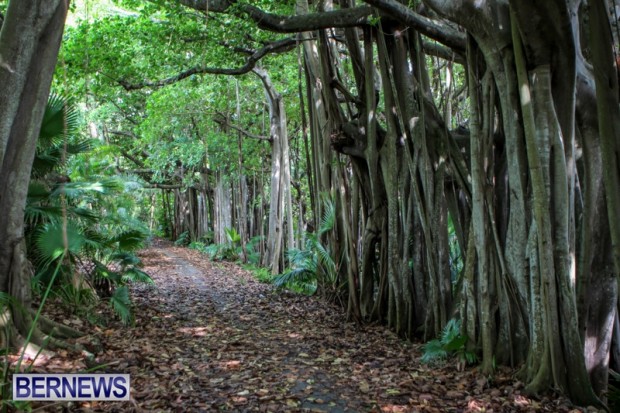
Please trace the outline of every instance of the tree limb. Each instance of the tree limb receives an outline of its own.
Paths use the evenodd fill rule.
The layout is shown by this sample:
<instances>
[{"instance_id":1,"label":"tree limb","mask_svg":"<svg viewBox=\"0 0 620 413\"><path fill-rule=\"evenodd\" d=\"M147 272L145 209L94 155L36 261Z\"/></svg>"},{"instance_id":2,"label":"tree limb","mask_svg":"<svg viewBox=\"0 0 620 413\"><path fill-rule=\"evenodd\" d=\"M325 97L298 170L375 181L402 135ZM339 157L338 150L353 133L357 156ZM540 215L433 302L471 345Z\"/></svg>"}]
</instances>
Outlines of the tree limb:
<instances>
[{"instance_id":1,"label":"tree limb","mask_svg":"<svg viewBox=\"0 0 620 413\"><path fill-rule=\"evenodd\" d=\"M455 53L452 49L442 46L441 44L429 41L423 41L423 48L424 52L428 55L433 56L449 61L453 61L458 64L465 65L465 60L460 53Z\"/></svg>"},{"instance_id":2,"label":"tree limb","mask_svg":"<svg viewBox=\"0 0 620 413\"><path fill-rule=\"evenodd\" d=\"M129 137L133 139L138 139L138 136L130 132L123 131L119 131L113 130L115 131L109 131L108 129L107 133L114 135L121 136Z\"/></svg>"},{"instance_id":3,"label":"tree limb","mask_svg":"<svg viewBox=\"0 0 620 413\"><path fill-rule=\"evenodd\" d=\"M280 15L266 12L255 6L247 4L237 4L240 11L248 15L261 29L281 33L295 33L330 28L336 28L353 27L368 24L368 17L372 15L372 8L364 6L302 15ZM231 7L237 1L219 0L180 0L181 4L196 10L204 12L222 13L229 12Z\"/></svg>"},{"instance_id":4,"label":"tree limb","mask_svg":"<svg viewBox=\"0 0 620 413\"><path fill-rule=\"evenodd\" d=\"M447 46L460 53L465 53L466 43L466 35L446 25L424 16L417 13L408 7L395 0L364 0L364 2L373 6L390 16L405 24L414 28L421 33Z\"/></svg>"},{"instance_id":5,"label":"tree limb","mask_svg":"<svg viewBox=\"0 0 620 413\"><path fill-rule=\"evenodd\" d=\"M143 188L148 189L169 189L167 190L176 189L182 189L183 187L182 185L178 184L166 184L150 183L152 184L143 185Z\"/></svg>"},{"instance_id":6,"label":"tree limb","mask_svg":"<svg viewBox=\"0 0 620 413\"><path fill-rule=\"evenodd\" d=\"M123 150L121 150L121 155L123 155L123 156L131 161L141 168L145 168L145 164L141 160L134 156Z\"/></svg>"},{"instance_id":7,"label":"tree limb","mask_svg":"<svg viewBox=\"0 0 620 413\"><path fill-rule=\"evenodd\" d=\"M219 118L213 118L216 123L230 127L238 131L247 137L254 139L270 141L272 140L270 137L262 135L257 135L250 132L236 125L229 123L226 119L225 115L218 111Z\"/></svg>"},{"instance_id":8,"label":"tree limb","mask_svg":"<svg viewBox=\"0 0 620 413\"><path fill-rule=\"evenodd\" d=\"M258 50L251 55L243 66L235 68L195 67L182 72L174 76L157 81L148 81L132 84L125 80L118 80L119 84L128 91L140 89L147 87L160 87L175 83L196 74L241 75L252 71L260 59L269 54L278 53L283 53L293 49L297 43L297 39L293 37L287 38L275 41Z\"/></svg>"}]
</instances>

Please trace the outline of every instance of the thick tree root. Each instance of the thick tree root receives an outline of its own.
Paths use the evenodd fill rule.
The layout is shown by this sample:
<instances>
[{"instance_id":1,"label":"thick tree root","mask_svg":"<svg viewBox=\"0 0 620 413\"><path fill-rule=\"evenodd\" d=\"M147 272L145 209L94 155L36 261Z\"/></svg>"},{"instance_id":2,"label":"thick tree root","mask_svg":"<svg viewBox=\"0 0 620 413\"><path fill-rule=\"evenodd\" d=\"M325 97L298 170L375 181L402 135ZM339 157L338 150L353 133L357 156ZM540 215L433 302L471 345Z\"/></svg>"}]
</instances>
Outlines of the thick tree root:
<instances>
[{"instance_id":1,"label":"thick tree root","mask_svg":"<svg viewBox=\"0 0 620 413\"><path fill-rule=\"evenodd\" d=\"M40 316L38 320L38 327L45 333L57 338L64 339L77 338L81 337L86 334L67 326L56 322L46 317ZM34 315L36 313L33 309L30 314Z\"/></svg>"}]
</instances>

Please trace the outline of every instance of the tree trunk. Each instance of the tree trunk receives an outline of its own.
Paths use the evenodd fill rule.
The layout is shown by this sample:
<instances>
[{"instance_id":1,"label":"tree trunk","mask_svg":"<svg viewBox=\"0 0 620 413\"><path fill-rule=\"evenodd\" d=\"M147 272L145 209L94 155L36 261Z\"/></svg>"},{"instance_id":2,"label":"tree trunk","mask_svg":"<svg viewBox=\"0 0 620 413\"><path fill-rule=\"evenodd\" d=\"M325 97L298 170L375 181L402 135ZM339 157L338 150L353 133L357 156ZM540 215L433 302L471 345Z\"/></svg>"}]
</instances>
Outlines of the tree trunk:
<instances>
[{"instance_id":1,"label":"tree trunk","mask_svg":"<svg viewBox=\"0 0 620 413\"><path fill-rule=\"evenodd\" d=\"M43 0L21 1L12 0L9 4L5 20L0 31L0 106L0 207L3 212L0 216L0 291L12 294L21 302L17 307L30 308L30 280L24 240L24 211L36 145L55 67L69 2L65 0ZM18 316L19 310L14 307L13 320L18 332L24 335L29 331L31 320L27 317ZM15 337L8 337L16 345ZM42 337L35 335L35 342Z\"/></svg>"},{"instance_id":2,"label":"tree trunk","mask_svg":"<svg viewBox=\"0 0 620 413\"><path fill-rule=\"evenodd\" d=\"M267 243L267 248L263 260L263 265L270 267L273 274L279 274L283 268L283 252L285 248L291 248L294 244L292 210L290 160L285 108L281 95L276 91L267 72L262 69L256 68L252 71L259 77L264 87L269 109L270 120L271 158L271 190ZM286 238L283 236L286 228Z\"/></svg>"}]
</instances>

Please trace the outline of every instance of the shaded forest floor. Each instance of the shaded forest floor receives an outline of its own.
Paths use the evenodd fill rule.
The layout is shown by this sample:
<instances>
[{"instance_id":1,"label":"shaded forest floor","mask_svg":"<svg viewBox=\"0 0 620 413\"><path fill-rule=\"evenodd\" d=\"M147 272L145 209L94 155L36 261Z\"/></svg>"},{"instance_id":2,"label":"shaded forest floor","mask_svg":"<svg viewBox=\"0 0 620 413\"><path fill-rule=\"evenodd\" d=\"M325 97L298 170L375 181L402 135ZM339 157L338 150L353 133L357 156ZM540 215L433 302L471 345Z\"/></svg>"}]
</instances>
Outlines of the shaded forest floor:
<instances>
[{"instance_id":1,"label":"shaded forest floor","mask_svg":"<svg viewBox=\"0 0 620 413\"><path fill-rule=\"evenodd\" d=\"M96 372L131 373L132 402L112 402L72 403L43 407L44 411L123 412L169 411L178 412L246 411L389 412L490 412L571 411L567 400L550 398L535 400L522 396L522 383L511 379L511 371L501 370L491 381L477 374L474 368L459 373L451 362L442 367L420 364L421 346L404 342L382 326L368 326L361 329L346 321L341 311L314 298L275 292L271 286L259 283L246 271L233 264L209 262L201 253L159 241L141 253L147 271L157 284L133 286L136 319L133 327L112 326L95 330L102 346L94 365L108 364ZM83 371L88 367L78 354L63 351L48 359L43 358L35 362L34 372L66 373ZM80 326L80 320L53 311L55 318L88 331L93 326Z\"/></svg>"}]
</instances>

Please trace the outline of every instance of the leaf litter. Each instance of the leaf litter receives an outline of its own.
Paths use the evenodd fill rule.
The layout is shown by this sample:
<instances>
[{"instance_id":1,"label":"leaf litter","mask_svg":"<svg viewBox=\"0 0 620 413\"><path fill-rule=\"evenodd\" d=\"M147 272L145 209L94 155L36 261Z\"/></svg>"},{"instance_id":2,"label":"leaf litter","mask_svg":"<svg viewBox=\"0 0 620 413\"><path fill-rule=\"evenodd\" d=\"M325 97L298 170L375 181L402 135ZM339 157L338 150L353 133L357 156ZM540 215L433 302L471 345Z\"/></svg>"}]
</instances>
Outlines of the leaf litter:
<instances>
[{"instance_id":1,"label":"leaf litter","mask_svg":"<svg viewBox=\"0 0 620 413\"><path fill-rule=\"evenodd\" d=\"M101 373L127 373L131 375L131 402L66 402L59 404L33 404L45 411L97 412L202 412L225 411L250 412L519 412L577 412L566 399L553 395L537 399L527 397L513 370L500 368L492 379L481 376L474 366L458 372L454 363L438 366L420 364L421 345L403 341L383 326L371 325L360 327L347 321L342 310L317 298L276 291L272 286L257 282L249 272L232 263L208 261L203 254L158 240L150 247L140 252L147 272L153 277L156 285L133 285L132 292L135 310L135 325L127 328L115 323L105 328L80 325L78 318L53 307L49 316L95 334L80 340L98 350L94 360L86 362L80 353L61 351L31 363L32 372L65 373L90 371Z\"/></svg>"}]
</instances>

